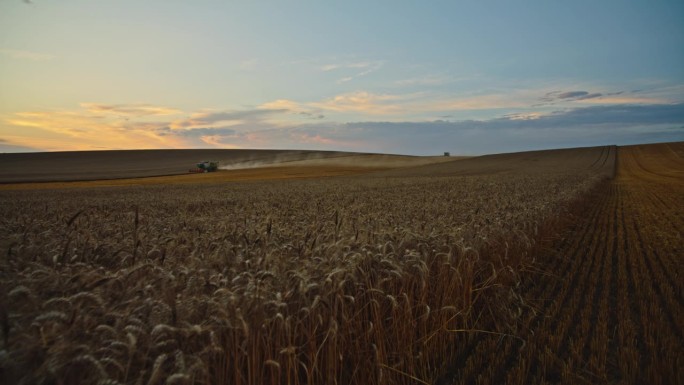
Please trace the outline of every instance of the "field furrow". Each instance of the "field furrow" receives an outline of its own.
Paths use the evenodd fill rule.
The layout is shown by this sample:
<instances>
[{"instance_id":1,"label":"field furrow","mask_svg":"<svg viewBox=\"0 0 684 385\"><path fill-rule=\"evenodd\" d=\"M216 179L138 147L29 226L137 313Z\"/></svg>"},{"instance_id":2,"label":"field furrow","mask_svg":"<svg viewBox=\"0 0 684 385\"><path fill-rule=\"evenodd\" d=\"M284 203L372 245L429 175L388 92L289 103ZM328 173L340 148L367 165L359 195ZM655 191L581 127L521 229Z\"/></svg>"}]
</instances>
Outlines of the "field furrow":
<instances>
[{"instance_id":1,"label":"field furrow","mask_svg":"<svg viewBox=\"0 0 684 385\"><path fill-rule=\"evenodd\" d=\"M463 367L453 383L503 383L516 384L551 383L576 384L642 383L661 384L682 382L682 369L684 317L682 302L682 270L681 251L684 247L680 231L684 222L679 214L673 214L684 202L680 174L671 167L677 167L679 160L667 158L676 152L662 145L660 149L629 147L619 149L617 176L591 200L592 204L584 209L574 225L569 226L565 237L537 254L538 265L526 272L531 278L521 286L530 305L523 316L517 334L526 344L515 343L516 339L500 340L475 350L468 361L488 363ZM652 154L661 150L661 158ZM599 164L605 152L593 165Z\"/></svg>"}]
</instances>

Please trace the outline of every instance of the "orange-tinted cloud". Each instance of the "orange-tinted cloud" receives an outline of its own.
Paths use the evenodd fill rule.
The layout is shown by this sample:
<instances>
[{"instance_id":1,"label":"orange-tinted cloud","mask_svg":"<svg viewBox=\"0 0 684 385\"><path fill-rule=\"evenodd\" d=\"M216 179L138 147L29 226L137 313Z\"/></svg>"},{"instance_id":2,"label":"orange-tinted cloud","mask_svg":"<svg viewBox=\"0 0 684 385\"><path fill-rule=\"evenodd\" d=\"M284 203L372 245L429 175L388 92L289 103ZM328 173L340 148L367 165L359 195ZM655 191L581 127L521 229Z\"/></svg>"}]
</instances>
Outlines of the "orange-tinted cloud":
<instances>
[{"instance_id":1,"label":"orange-tinted cloud","mask_svg":"<svg viewBox=\"0 0 684 385\"><path fill-rule=\"evenodd\" d=\"M125 116L131 115L132 116L172 115L179 114L181 111L177 109L167 107L150 105L148 104L119 104L113 105L109 104L87 103L80 103L81 107L85 108L92 113L107 113Z\"/></svg>"},{"instance_id":2,"label":"orange-tinted cloud","mask_svg":"<svg viewBox=\"0 0 684 385\"><path fill-rule=\"evenodd\" d=\"M299 103L291 100L283 99L261 105L265 108L280 107L295 111L318 111L342 113L355 113L361 115L377 116L377 115L398 117L415 114L450 111L463 111L529 107L534 97L520 93L516 93L512 95L500 94L493 94L464 97L455 97L447 95L432 95L423 93L401 94L379 94L362 91L355 92L340 94L330 98L319 101Z\"/></svg>"},{"instance_id":3,"label":"orange-tinted cloud","mask_svg":"<svg viewBox=\"0 0 684 385\"><path fill-rule=\"evenodd\" d=\"M189 118L183 119L175 120L170 123L170 128L175 129L201 128L212 127L222 127L238 125L247 122L263 121L269 117L287 112L287 109L276 109L263 108L257 109L231 111L208 111L191 114Z\"/></svg>"},{"instance_id":4,"label":"orange-tinted cloud","mask_svg":"<svg viewBox=\"0 0 684 385\"><path fill-rule=\"evenodd\" d=\"M45 150L85 149L158 148L181 148L187 146L187 140L181 137L168 135L168 123L163 121L149 120L146 115L155 114L172 110L161 107L147 106L140 110L130 108L112 113L101 113L118 110L114 109L93 108L94 104L83 103L84 108L79 110L58 110L18 112L5 119L6 124L15 128L12 137L13 142ZM121 111L127 116L120 116Z\"/></svg>"},{"instance_id":5,"label":"orange-tinted cloud","mask_svg":"<svg viewBox=\"0 0 684 385\"><path fill-rule=\"evenodd\" d=\"M354 112L375 115L381 115L401 113L403 109L400 102L404 97L399 95L377 94L361 91L357 92L338 95L332 98L318 102L309 103L306 105L323 110L341 112Z\"/></svg>"},{"instance_id":6,"label":"orange-tinted cloud","mask_svg":"<svg viewBox=\"0 0 684 385\"><path fill-rule=\"evenodd\" d=\"M112 105L93 103L81 103L79 108L72 110L53 110L17 112L0 120L0 136L6 140L5 146L31 147L40 150L72 150L217 147L222 148L257 147L270 147L279 138L291 141L289 129L311 119L313 115L304 109L284 108L260 108L247 110L219 111L203 111L192 113L186 118L181 118L181 111L173 108L146 104ZM326 139L314 136L299 136L299 143L323 143ZM275 138L269 130L286 130L285 134ZM2 128L3 124L11 129Z\"/></svg>"}]
</instances>

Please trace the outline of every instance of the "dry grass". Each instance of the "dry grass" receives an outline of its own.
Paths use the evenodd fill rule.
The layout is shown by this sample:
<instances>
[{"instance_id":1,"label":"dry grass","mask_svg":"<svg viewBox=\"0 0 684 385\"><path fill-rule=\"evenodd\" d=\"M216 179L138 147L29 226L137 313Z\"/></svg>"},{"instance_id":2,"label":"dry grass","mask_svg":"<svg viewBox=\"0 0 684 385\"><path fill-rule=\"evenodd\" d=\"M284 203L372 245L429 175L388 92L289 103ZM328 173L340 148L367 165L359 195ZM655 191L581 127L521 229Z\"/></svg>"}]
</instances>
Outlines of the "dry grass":
<instances>
[{"instance_id":1,"label":"dry grass","mask_svg":"<svg viewBox=\"0 0 684 385\"><path fill-rule=\"evenodd\" d=\"M460 345L476 334L493 333L505 340L512 337L522 304L516 288L537 241L568 205L614 172L610 149L585 150L570 162L563 156L553 165L521 160L522 167L492 176L486 167L478 175L433 177L431 168L405 170L411 177L398 174L243 183L170 184L108 188L0 192L0 271L0 321L3 333L0 348L0 381L25 383L236 384L400 384L433 383L458 357Z\"/></svg>"}]
</instances>

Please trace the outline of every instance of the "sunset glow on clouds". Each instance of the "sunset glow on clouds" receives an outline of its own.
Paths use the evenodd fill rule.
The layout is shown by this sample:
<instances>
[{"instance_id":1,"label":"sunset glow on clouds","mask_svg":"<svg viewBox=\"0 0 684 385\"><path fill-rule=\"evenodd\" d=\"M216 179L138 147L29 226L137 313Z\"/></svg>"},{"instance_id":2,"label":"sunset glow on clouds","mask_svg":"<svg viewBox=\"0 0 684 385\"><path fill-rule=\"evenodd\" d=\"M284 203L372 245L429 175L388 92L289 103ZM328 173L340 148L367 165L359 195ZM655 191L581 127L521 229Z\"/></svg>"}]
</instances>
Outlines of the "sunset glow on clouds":
<instances>
[{"instance_id":1,"label":"sunset glow on clouds","mask_svg":"<svg viewBox=\"0 0 684 385\"><path fill-rule=\"evenodd\" d=\"M305 148L392 152L391 142L402 153L430 151L429 139L449 140L456 133L485 140L488 135L514 138L523 132L536 135L556 134L566 138L578 133L607 139L624 129L636 136L651 135L662 137L684 131L684 126L678 124L684 120L684 104L646 104L629 106L606 103L590 107L579 105L561 110L549 111L534 110L531 106L523 112L511 113L495 119L456 121L445 119L407 122L390 118L403 113L421 114L426 103L410 104L400 98L376 98L364 96L344 99L343 103L330 107L330 100L319 103L308 103L312 110L297 103L281 100L266 104L256 109L233 111L203 111L190 113L162 106L111 105L84 103L77 109L66 111L19 112L6 119L6 124L24 131L22 135L6 136L4 144L30 147L38 142L46 150L75 150L149 148L279 148ZM364 112L370 102L388 103L392 100L398 104L375 110L371 117L382 116L382 121L362 121L343 123L310 117L317 113ZM472 108L480 108L475 102Z\"/></svg>"},{"instance_id":2,"label":"sunset glow on clouds","mask_svg":"<svg viewBox=\"0 0 684 385\"><path fill-rule=\"evenodd\" d=\"M495 4L370 4L351 2L334 7L327 4L288 4L268 1L251 4L136 2L125 0L106 8L93 2L72 0L61 2L3 2L0 11L0 152L158 148L293 148L431 154L443 151L466 154L512 151L541 148L684 140L684 51L684 26L677 14L684 13L682 2L597 3L581 1L560 5L532 1L523 7L503 2Z\"/></svg>"}]
</instances>

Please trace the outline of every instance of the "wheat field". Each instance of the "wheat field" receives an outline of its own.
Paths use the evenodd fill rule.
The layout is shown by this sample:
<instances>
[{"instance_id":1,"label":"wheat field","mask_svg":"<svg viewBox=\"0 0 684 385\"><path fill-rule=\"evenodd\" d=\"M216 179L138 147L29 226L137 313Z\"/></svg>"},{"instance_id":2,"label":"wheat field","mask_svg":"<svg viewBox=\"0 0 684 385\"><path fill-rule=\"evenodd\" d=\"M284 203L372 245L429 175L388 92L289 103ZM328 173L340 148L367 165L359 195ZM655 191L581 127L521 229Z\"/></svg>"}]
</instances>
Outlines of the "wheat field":
<instances>
[{"instance_id":1,"label":"wheat field","mask_svg":"<svg viewBox=\"0 0 684 385\"><path fill-rule=\"evenodd\" d=\"M44 384L385 384L494 383L503 378L542 381L544 377L504 358L532 340L520 328L531 323L530 278L547 266L538 261L562 230L589 206L616 174L615 146L475 158L411 168L341 177L173 184L173 179L148 185L108 187L100 186L0 191L0 319L2 326L0 377L3 383ZM494 373L485 378L477 368L491 358ZM568 374L546 380L573 382Z\"/></svg>"}]
</instances>

